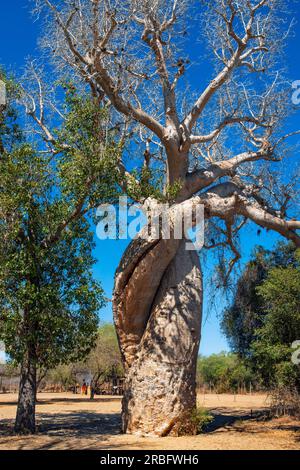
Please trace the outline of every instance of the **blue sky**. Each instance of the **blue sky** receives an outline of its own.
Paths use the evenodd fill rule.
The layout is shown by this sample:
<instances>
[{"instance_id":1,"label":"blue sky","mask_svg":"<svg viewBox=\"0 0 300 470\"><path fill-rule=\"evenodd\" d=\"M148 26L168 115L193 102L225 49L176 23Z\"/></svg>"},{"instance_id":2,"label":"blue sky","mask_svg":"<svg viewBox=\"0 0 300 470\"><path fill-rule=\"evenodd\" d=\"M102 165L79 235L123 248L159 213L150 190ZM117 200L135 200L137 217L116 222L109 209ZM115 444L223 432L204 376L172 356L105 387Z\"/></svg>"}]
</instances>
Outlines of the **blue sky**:
<instances>
[{"instance_id":1,"label":"blue sky","mask_svg":"<svg viewBox=\"0 0 300 470\"><path fill-rule=\"evenodd\" d=\"M37 55L37 40L40 33L40 24L34 21L30 14L30 9L34 3L29 0L11 0L1 2L0 25L0 63L8 69L21 74L26 58ZM97 261L94 271L97 278L101 281L106 293L107 297L111 298L114 272L127 243L122 240L116 241L110 240L104 241L96 240L95 256ZM206 288L203 328L200 352L205 355L229 349L225 339L220 332L218 316L224 306L224 298L214 298L217 308L211 308L209 299L210 293ZM257 230L253 225L243 232L241 239L242 262L246 262L254 246L259 243L270 249L279 238L277 235L263 231L259 238L257 234ZM291 80L300 80L300 62L299 57L300 27L297 23L294 36L289 41L289 46L285 56ZM100 312L101 320L106 321L112 321L111 302ZM208 259L203 269L206 275L212 266L211 259ZM300 109L291 120L292 127L296 125L299 120ZM296 20L300 21L300 10L297 6ZM210 70L205 65L204 75L209 76ZM193 80L198 79L194 76Z\"/></svg>"}]
</instances>

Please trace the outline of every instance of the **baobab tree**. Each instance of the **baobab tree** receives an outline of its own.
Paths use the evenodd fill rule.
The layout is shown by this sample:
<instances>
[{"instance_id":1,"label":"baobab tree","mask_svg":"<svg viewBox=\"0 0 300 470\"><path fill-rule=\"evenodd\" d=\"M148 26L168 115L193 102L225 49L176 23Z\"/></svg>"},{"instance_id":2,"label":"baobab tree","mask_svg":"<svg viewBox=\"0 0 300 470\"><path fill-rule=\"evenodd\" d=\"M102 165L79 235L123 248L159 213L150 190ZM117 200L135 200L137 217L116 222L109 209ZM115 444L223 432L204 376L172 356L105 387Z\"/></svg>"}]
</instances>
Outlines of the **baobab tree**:
<instances>
[{"instance_id":1,"label":"baobab tree","mask_svg":"<svg viewBox=\"0 0 300 470\"><path fill-rule=\"evenodd\" d=\"M86 85L102 106L110 110L111 126L117 129L124 145L122 155L117 163L124 191L133 199L144 200L145 194L137 190L157 169L165 172L161 192L167 197L171 194L170 218L184 207L203 205L208 229L213 227L214 235L206 248L223 247L234 254L226 265L225 282L240 256L237 241L239 230L250 220L262 228L275 231L300 246L299 223L291 212L292 184L277 174L276 167L289 153L285 143L287 138L299 131L292 130L285 134L283 122L288 113L289 103L286 93L290 86L280 72L280 52L288 32L286 3L274 0L217 0L213 2L200 2L184 0L75 0L65 1L39 0L38 9L46 15L46 34L42 44L50 50L58 68ZM200 337L202 301L202 273L198 253L185 250L185 240L146 239L141 232L130 244L123 256L116 274L113 302L114 318L126 373L126 384L123 402L123 432L163 436L180 433L187 425L191 411L196 406L195 385L195 369ZM213 58L208 63L207 54Z\"/></svg>"}]
</instances>

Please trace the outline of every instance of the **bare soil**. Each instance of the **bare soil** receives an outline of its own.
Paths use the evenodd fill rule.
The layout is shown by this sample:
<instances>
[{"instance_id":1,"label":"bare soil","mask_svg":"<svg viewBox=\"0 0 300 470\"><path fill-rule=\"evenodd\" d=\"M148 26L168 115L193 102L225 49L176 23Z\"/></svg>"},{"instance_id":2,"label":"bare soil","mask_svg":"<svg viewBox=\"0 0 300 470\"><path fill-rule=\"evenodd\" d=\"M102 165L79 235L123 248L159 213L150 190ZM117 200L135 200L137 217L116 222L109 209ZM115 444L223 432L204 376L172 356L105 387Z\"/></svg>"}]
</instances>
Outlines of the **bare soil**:
<instances>
[{"instance_id":1,"label":"bare soil","mask_svg":"<svg viewBox=\"0 0 300 470\"><path fill-rule=\"evenodd\" d=\"M122 450L134 449L153 450L163 449L190 450L213 449L217 450L242 449L248 450L269 449L300 449L300 422L287 417L269 420L264 412L268 405L267 395L256 395L202 394L198 396L198 405L209 409L215 418L205 432L197 436L187 437L176 437L154 438L125 435L120 434L120 415L121 401L119 397L105 396L97 397L91 402L88 397L66 393L39 393L38 398L37 413L38 433L33 436L17 436L13 434L13 423L16 411L16 404L17 396L13 394L0 394L0 450L9 449L23 450L28 449L98 449L107 450L111 449Z\"/></svg>"}]
</instances>

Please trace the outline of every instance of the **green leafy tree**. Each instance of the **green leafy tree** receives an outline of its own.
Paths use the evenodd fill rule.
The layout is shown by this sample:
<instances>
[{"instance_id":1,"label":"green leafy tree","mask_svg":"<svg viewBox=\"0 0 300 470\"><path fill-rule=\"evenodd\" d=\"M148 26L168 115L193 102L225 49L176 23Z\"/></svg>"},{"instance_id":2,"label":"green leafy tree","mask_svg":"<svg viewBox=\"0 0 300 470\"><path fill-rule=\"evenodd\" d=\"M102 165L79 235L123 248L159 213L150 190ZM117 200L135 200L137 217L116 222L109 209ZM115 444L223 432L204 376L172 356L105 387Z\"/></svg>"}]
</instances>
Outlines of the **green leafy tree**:
<instances>
[{"instance_id":1,"label":"green leafy tree","mask_svg":"<svg viewBox=\"0 0 300 470\"><path fill-rule=\"evenodd\" d=\"M257 288L258 294L262 297L266 313L263 326L256 331L257 339L252 343L253 359L256 367L267 386L296 386L300 391L300 367L291 361L292 351L291 345L294 341L300 338L300 270L298 265L297 267L291 266L274 268L270 270L265 281ZM295 259L300 260L299 251L296 251Z\"/></svg>"},{"instance_id":2,"label":"green leafy tree","mask_svg":"<svg viewBox=\"0 0 300 470\"><path fill-rule=\"evenodd\" d=\"M79 101L68 89L66 104L70 113L57 134L56 151L59 156L53 163L53 152L40 151L41 143L33 144L26 141L18 123L17 115L11 103L20 90L8 81L8 105L1 115L0 140L2 148L0 158L0 235L1 239L0 254L0 340L4 341L6 352L15 364L21 364L21 373L15 431L21 433L31 433L35 431L35 414L37 369L53 368L58 364L83 359L89 352L97 337L98 312L104 303L103 290L92 277L93 255L93 236L89 229L89 215L96 199L107 197L111 200L114 185L111 174L108 192L108 169L106 165L106 151L111 155L113 147L100 144L98 136L90 139L90 148L87 144L90 123L87 118L89 103L83 99ZM60 147L59 133L64 133L65 146ZM90 155L98 151L97 164L93 164ZM77 128L76 141L71 141ZM93 133L98 124L94 122Z\"/></svg>"},{"instance_id":3,"label":"green leafy tree","mask_svg":"<svg viewBox=\"0 0 300 470\"><path fill-rule=\"evenodd\" d=\"M264 302L257 289L267 276L268 272L272 267L279 266L295 266L295 260L294 255L296 247L291 243L279 243L273 251L266 250L260 246L256 248L253 258L247 263L236 284L233 300L230 306L225 309L222 315L221 327L231 347L231 349L245 359L251 357L252 353L252 343L256 335L255 331L264 325L264 317L266 313L263 307Z\"/></svg>"},{"instance_id":4,"label":"green leafy tree","mask_svg":"<svg viewBox=\"0 0 300 470\"><path fill-rule=\"evenodd\" d=\"M60 387L65 391L71 390L76 393L79 383L79 381L82 376L86 376L91 373L86 365L86 358L82 359L84 360L74 362L62 363L58 365L54 368L47 371L41 382L42 389L43 388L53 385L56 385ZM92 351L95 346L93 345Z\"/></svg>"},{"instance_id":5,"label":"green leafy tree","mask_svg":"<svg viewBox=\"0 0 300 470\"><path fill-rule=\"evenodd\" d=\"M250 369L245 364L236 354L222 352L218 354L213 354L207 357L201 356L198 358L197 367L197 380L198 384L204 384L208 385L219 392L236 391L242 386L249 387L250 383L255 381Z\"/></svg>"},{"instance_id":6,"label":"green leafy tree","mask_svg":"<svg viewBox=\"0 0 300 470\"><path fill-rule=\"evenodd\" d=\"M74 369L73 364L61 364L54 368L48 371L45 378L45 383L49 385L49 383L61 386L64 390L68 390L68 388L72 386L75 387L76 383L76 374L74 373Z\"/></svg>"},{"instance_id":7,"label":"green leafy tree","mask_svg":"<svg viewBox=\"0 0 300 470\"><path fill-rule=\"evenodd\" d=\"M44 382L49 383L53 383L61 385L65 389L76 385L78 374L83 374L91 376L91 400L94 396L95 389L109 378L114 377L122 377L124 373L121 360L121 356L116 333L113 324L105 323L99 326L95 343L88 356L82 361L66 364L61 364L48 372Z\"/></svg>"},{"instance_id":8,"label":"green leafy tree","mask_svg":"<svg viewBox=\"0 0 300 470\"><path fill-rule=\"evenodd\" d=\"M114 376L122 376L124 372L122 364L120 350L114 325L108 323L100 326L98 333L96 344L87 358L86 365L92 375L91 386L91 398L93 398L95 389L109 377Z\"/></svg>"},{"instance_id":9,"label":"green leafy tree","mask_svg":"<svg viewBox=\"0 0 300 470\"><path fill-rule=\"evenodd\" d=\"M299 367L291 362L292 351L291 346L292 342L299 338L300 331L299 302L299 253L293 245L279 243L273 251L267 251L260 248L256 250L254 258L246 266L238 281L232 305L224 311L222 321L222 328L233 349L252 371L257 380L265 387L271 387L284 384L297 385L299 381Z\"/></svg>"}]
</instances>

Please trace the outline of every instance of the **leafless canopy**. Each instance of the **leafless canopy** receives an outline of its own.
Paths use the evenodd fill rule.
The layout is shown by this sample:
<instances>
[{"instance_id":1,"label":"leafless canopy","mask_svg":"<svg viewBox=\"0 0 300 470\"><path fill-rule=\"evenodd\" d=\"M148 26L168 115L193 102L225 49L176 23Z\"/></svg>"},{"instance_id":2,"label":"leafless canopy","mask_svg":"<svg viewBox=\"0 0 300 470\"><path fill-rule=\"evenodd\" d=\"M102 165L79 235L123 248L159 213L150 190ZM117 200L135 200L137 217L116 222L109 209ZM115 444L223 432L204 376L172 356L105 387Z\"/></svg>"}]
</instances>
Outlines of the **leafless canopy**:
<instances>
[{"instance_id":1,"label":"leafless canopy","mask_svg":"<svg viewBox=\"0 0 300 470\"><path fill-rule=\"evenodd\" d=\"M195 2L191 0L64 0L37 0L37 11L46 21L46 33L41 44L49 50L58 68L71 73L85 83L99 103L111 106L112 125L118 123L124 139L130 135L134 142L124 154L124 161L120 163L130 185L130 172L125 169L133 155L141 149L141 164L150 167L160 165L166 169L165 185L181 184L176 203L187 201L204 203L207 217L225 221L221 232L225 242L234 252L234 261L240 257L233 240L238 231L248 219L263 227L274 230L300 246L300 239L297 234L300 224L289 212L293 191L293 184L277 177L276 164L281 170L283 158L289 155L285 143L288 138L300 132L296 128L284 133L283 122L289 111L289 86L280 67L281 52L291 26L285 2L278 0L217 0L213 2ZM35 117L47 141L51 143L51 134L41 118ZM296 164L289 160L291 171L296 169Z\"/></svg>"}]
</instances>

